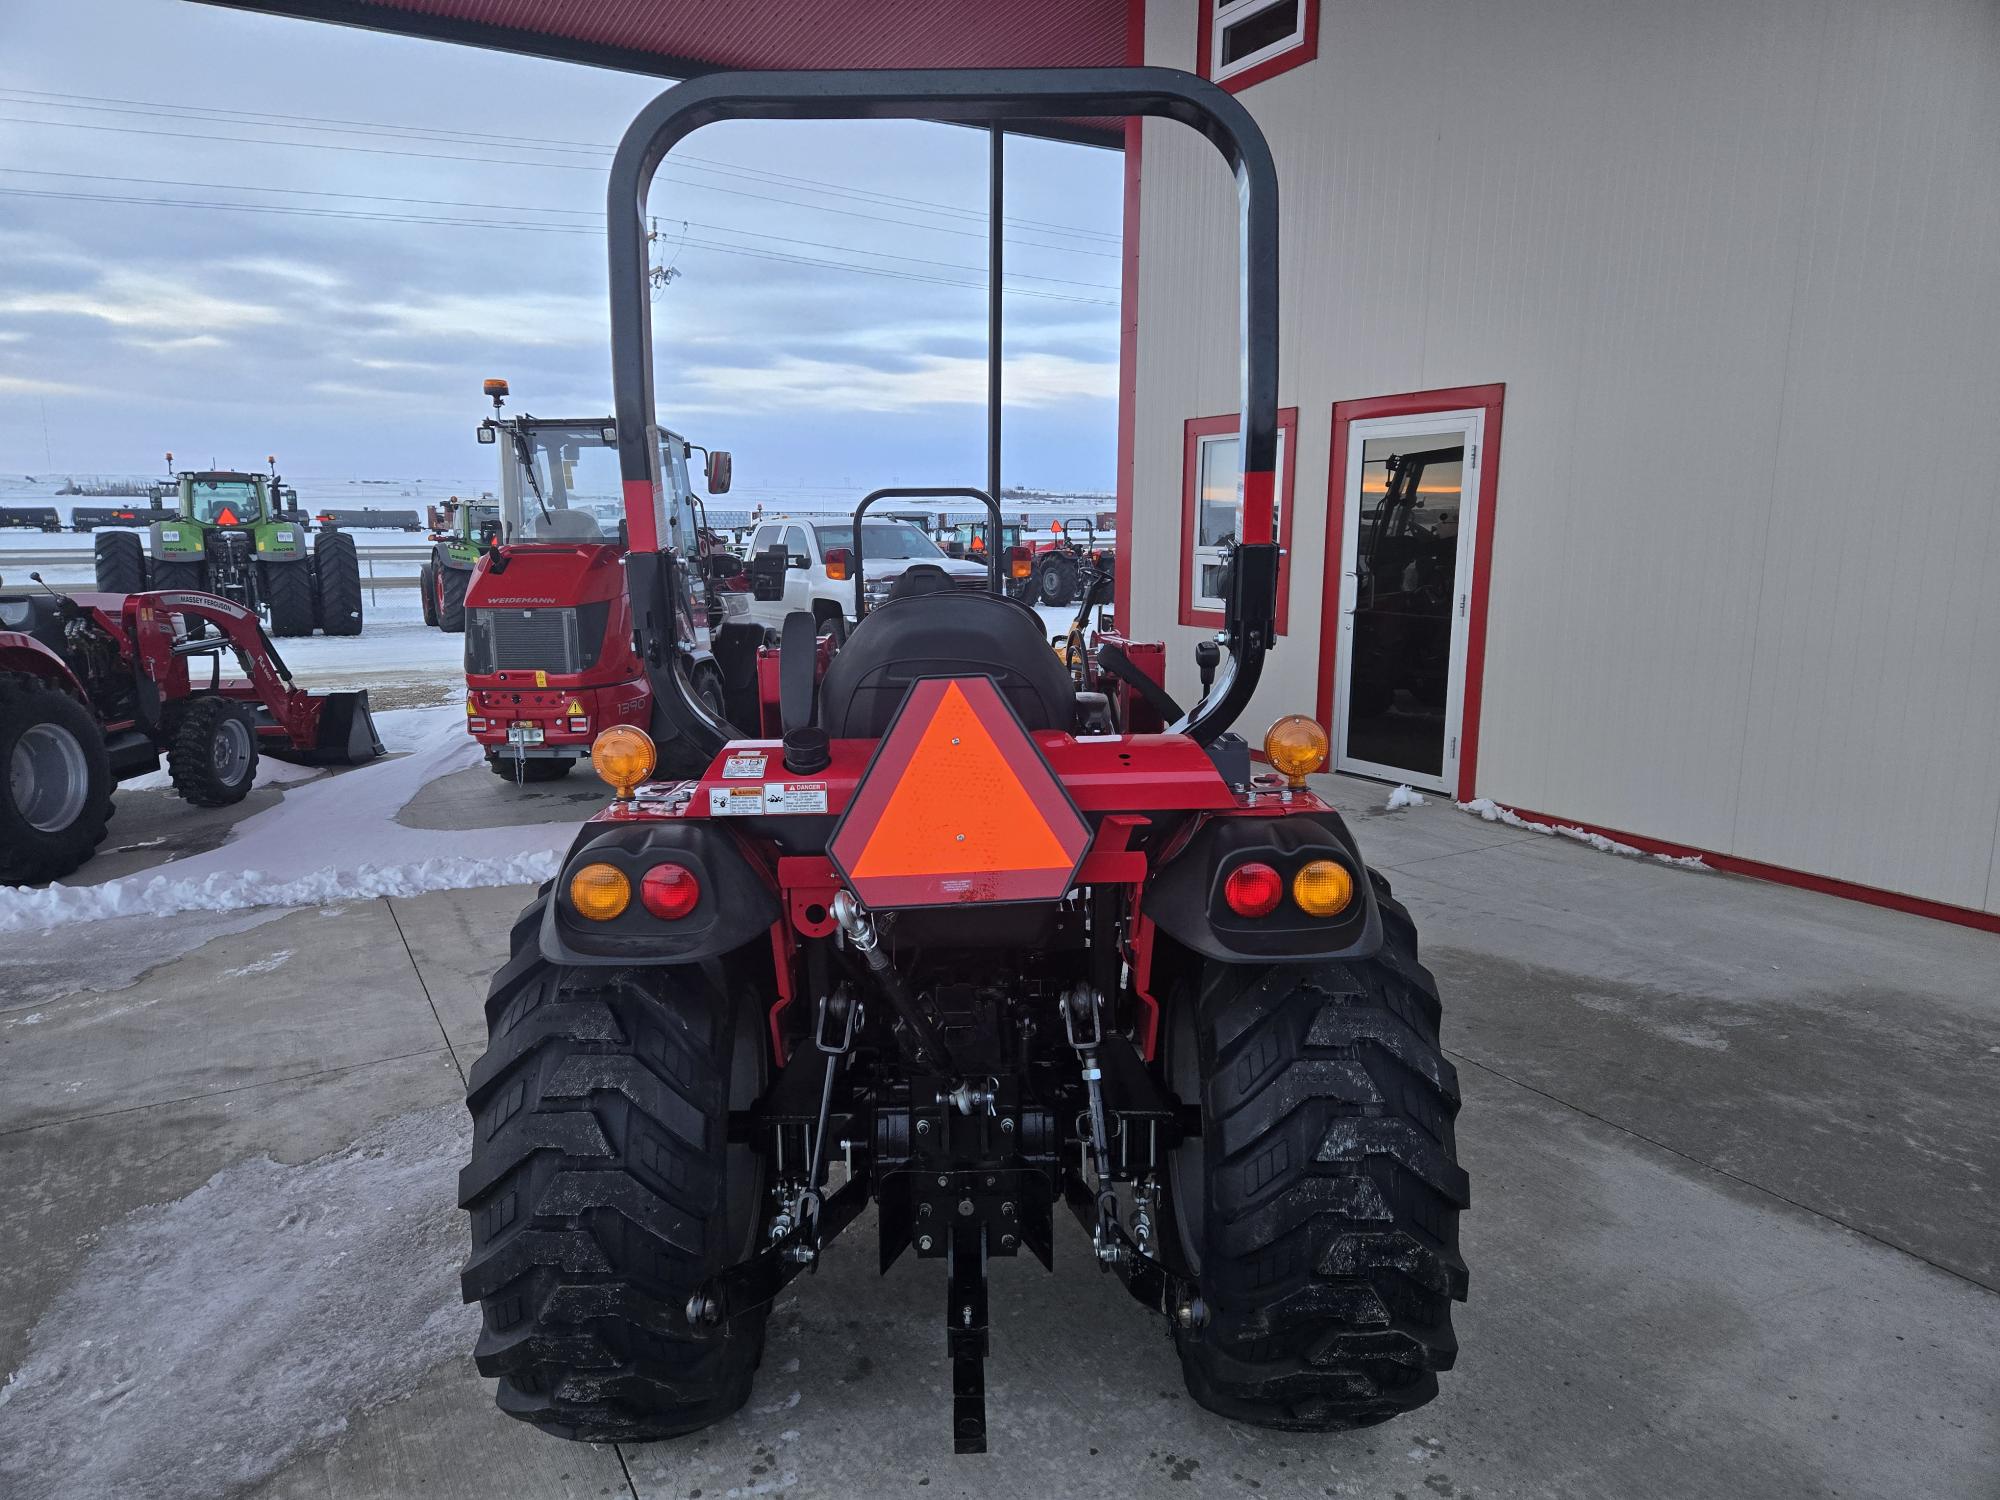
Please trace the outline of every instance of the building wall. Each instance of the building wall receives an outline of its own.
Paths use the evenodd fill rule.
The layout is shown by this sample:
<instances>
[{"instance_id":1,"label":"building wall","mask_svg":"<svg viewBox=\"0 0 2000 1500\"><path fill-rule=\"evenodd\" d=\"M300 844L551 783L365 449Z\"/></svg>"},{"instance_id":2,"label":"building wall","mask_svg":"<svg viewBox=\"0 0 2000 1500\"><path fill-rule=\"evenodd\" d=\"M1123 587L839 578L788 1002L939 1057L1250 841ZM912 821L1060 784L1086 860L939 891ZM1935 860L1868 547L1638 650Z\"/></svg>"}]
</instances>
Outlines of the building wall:
<instances>
[{"instance_id":1,"label":"building wall","mask_svg":"<svg viewBox=\"0 0 2000 1500\"><path fill-rule=\"evenodd\" d=\"M1242 729L1316 706L1332 402L1502 381L1506 391L1497 493L1486 497L1493 555L1476 792L1507 804L1991 913L2000 906L2000 342L2000 9L1987 0L1724 0L1617 7L1572 0L1322 0L1317 59L1240 94L1272 139L1283 183L1284 336L1281 403L1300 408L1290 626ZM1234 191L1218 156L1183 126L1148 122L1140 162L1132 607L1137 634L1170 640L1177 693L1193 694L1192 631L1176 625L1183 422L1236 409ZM1194 66L1197 0L1146 0L1147 61Z\"/></svg>"}]
</instances>

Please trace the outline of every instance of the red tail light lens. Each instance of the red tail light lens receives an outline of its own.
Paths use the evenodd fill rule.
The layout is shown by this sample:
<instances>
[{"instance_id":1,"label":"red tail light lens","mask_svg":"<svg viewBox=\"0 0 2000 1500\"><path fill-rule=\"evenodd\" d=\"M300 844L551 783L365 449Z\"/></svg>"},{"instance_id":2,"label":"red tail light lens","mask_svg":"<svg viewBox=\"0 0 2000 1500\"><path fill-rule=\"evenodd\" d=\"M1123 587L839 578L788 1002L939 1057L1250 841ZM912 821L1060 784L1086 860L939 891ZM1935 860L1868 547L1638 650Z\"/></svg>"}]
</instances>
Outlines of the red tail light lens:
<instances>
[{"instance_id":1,"label":"red tail light lens","mask_svg":"<svg viewBox=\"0 0 2000 1500\"><path fill-rule=\"evenodd\" d=\"M1283 896L1285 882L1276 870L1267 864L1252 862L1239 866L1226 877L1223 891L1224 899L1231 911L1240 916L1250 918L1262 917L1275 910Z\"/></svg>"},{"instance_id":2,"label":"red tail light lens","mask_svg":"<svg viewBox=\"0 0 2000 1500\"><path fill-rule=\"evenodd\" d=\"M652 916L665 920L679 920L692 913L700 900L700 886L693 874L681 865L664 863L655 866L646 873L641 882L640 895L642 905Z\"/></svg>"}]
</instances>

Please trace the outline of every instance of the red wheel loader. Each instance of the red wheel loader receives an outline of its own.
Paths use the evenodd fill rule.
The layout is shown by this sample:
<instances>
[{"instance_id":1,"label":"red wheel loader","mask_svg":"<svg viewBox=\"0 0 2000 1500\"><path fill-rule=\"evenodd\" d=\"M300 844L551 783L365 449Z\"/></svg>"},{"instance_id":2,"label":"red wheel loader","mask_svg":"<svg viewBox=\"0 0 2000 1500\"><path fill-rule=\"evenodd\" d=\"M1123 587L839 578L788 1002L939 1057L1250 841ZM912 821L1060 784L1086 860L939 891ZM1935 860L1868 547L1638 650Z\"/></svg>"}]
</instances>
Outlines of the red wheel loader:
<instances>
[{"instance_id":1,"label":"red wheel loader","mask_svg":"<svg viewBox=\"0 0 2000 1500\"><path fill-rule=\"evenodd\" d=\"M649 723L604 730L591 753L617 800L581 830L554 879L518 918L487 1003L490 1047L469 1077L474 1148L459 1183L472 1234L462 1290L484 1313L475 1357L510 1415L577 1440L666 1439L723 1419L749 1395L772 1302L873 1205L878 1266L907 1255L941 1264L954 1447L983 1450L992 1268L1025 1255L1082 1253L1165 1323L1192 1398L1225 1418L1323 1432L1383 1421L1429 1402L1456 1353L1450 1311L1468 1285L1456 1227L1469 1195L1452 1136L1460 1098L1411 918L1307 779L1327 754L1321 726L1290 714L1264 735L1265 771L1234 730L1273 642L1278 556L1272 530L1279 345L1276 172L1256 123L1231 94L1184 73L1151 69L714 74L678 85L641 113L616 152L610 182L612 331L619 456L631 543L624 574L652 701ZM1221 643L1200 654L1204 694L1185 710L1160 687L1161 650L1103 632L1057 656L1033 611L1006 595L994 547L989 593L950 588L940 569L912 568L870 609L855 556L857 625L837 647L802 610L787 617L757 715L727 721L702 693L675 620L694 558L656 512L652 320L643 211L656 167L696 127L721 119L913 118L980 122L1157 115L1190 125L1225 156L1241 188L1244 484ZM954 487L984 506L995 538L1003 521L990 493Z\"/></svg>"},{"instance_id":2,"label":"red wheel loader","mask_svg":"<svg viewBox=\"0 0 2000 1500\"><path fill-rule=\"evenodd\" d=\"M650 722L653 686L636 642L623 567L629 528L617 454L618 426L612 418L558 419L499 415L509 391L505 380L487 380L484 388L496 411L478 428L479 440L500 450L498 523L465 571L435 565L425 576L441 626L466 633L467 727L497 775L521 783L558 779L586 756L595 734L608 725ZM764 632L748 623L749 586L726 587L741 567L716 547L688 477L689 442L648 423L642 444L656 465L647 522L685 551L693 566L678 577L671 650L686 659L695 689L719 716L726 713L732 679L741 693L753 690L755 652ZM727 491L732 460L727 452L707 453L707 485L713 494Z\"/></svg>"},{"instance_id":3,"label":"red wheel loader","mask_svg":"<svg viewBox=\"0 0 2000 1500\"><path fill-rule=\"evenodd\" d=\"M70 874L88 860L106 835L114 783L156 770L164 756L177 794L197 806L238 803L252 788L260 754L304 764L355 764L382 755L364 691L314 694L297 687L254 610L219 596L188 590L64 593L44 586L34 592L0 590L0 843L0 884L40 883ZM222 677L223 654L232 656L242 677ZM209 668L205 684L189 668L204 658Z\"/></svg>"}]
</instances>

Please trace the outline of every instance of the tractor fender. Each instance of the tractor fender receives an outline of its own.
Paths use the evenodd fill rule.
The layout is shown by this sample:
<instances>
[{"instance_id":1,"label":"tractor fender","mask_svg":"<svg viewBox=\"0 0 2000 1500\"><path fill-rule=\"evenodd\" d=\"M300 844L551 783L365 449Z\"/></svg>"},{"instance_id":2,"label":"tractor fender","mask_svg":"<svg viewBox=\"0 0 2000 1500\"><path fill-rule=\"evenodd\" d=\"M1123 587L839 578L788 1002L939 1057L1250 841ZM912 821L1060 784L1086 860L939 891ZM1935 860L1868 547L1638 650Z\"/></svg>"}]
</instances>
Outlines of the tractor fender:
<instances>
[{"instance_id":1,"label":"tractor fender","mask_svg":"<svg viewBox=\"0 0 2000 1500\"><path fill-rule=\"evenodd\" d=\"M694 823L586 823L572 846L544 906L539 941L543 957L550 963L580 966L681 964L726 954L767 933L780 916L779 902L729 834ZM622 869L631 883L631 902L623 914L607 922L578 916L568 895L572 875L581 867L601 861ZM679 920L663 920L648 913L639 896L643 877L656 865L669 860L691 872L700 887L695 909Z\"/></svg>"},{"instance_id":2,"label":"tractor fender","mask_svg":"<svg viewBox=\"0 0 2000 1500\"><path fill-rule=\"evenodd\" d=\"M22 632L0 631L0 673L20 673L40 679L85 703L89 701L80 681L64 659L41 641Z\"/></svg>"},{"instance_id":3,"label":"tractor fender","mask_svg":"<svg viewBox=\"0 0 2000 1500\"><path fill-rule=\"evenodd\" d=\"M1220 961L1300 962L1373 957L1382 945L1382 925L1373 884L1353 838L1339 814L1329 809L1269 816L1228 814L1206 818L1184 845L1161 866L1144 887L1140 910L1159 930L1198 954ZM1353 879L1354 895L1346 911L1332 918L1311 918L1290 900L1291 878L1307 861L1329 858L1343 865ZM1259 918L1244 918L1231 911L1222 898L1225 879L1240 866L1255 861L1273 866L1284 880L1287 892L1274 912Z\"/></svg>"}]
</instances>

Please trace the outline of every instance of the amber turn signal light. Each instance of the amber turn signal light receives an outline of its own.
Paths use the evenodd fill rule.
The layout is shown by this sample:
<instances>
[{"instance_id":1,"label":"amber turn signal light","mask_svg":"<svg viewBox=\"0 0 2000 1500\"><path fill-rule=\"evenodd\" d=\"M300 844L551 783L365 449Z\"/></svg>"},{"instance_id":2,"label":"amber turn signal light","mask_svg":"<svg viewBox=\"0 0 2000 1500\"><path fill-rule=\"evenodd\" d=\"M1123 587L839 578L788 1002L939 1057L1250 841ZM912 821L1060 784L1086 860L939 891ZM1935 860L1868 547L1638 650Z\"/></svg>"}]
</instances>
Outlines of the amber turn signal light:
<instances>
[{"instance_id":1,"label":"amber turn signal light","mask_svg":"<svg viewBox=\"0 0 2000 1500\"><path fill-rule=\"evenodd\" d=\"M597 862L582 866L571 877L568 888L571 905L579 915L594 921L608 921L621 915L628 907L631 897L631 881L623 871L607 863Z\"/></svg>"},{"instance_id":2,"label":"amber turn signal light","mask_svg":"<svg viewBox=\"0 0 2000 1500\"><path fill-rule=\"evenodd\" d=\"M1292 898L1302 911L1313 917L1326 918L1337 916L1350 905L1354 892L1353 880L1347 869L1336 861L1321 859L1308 862L1295 874L1292 884Z\"/></svg>"},{"instance_id":3,"label":"amber turn signal light","mask_svg":"<svg viewBox=\"0 0 2000 1500\"><path fill-rule=\"evenodd\" d=\"M1032 556L1028 548L1020 545L1008 548L1008 562L1010 576L1016 580L1024 580L1030 577L1033 571Z\"/></svg>"},{"instance_id":4,"label":"amber turn signal light","mask_svg":"<svg viewBox=\"0 0 2000 1500\"><path fill-rule=\"evenodd\" d=\"M656 761L656 752L652 741L644 731L630 725L614 725L600 732L592 744L590 755L593 769L600 779L613 788L617 799L629 800L637 786L652 774Z\"/></svg>"},{"instance_id":5,"label":"amber turn signal light","mask_svg":"<svg viewBox=\"0 0 2000 1500\"><path fill-rule=\"evenodd\" d=\"M1324 729L1310 716L1295 714L1286 716L1275 722L1264 737L1264 753L1272 768L1280 773L1294 789L1303 787L1307 776L1316 771L1325 763L1328 751L1328 738Z\"/></svg>"}]
</instances>

